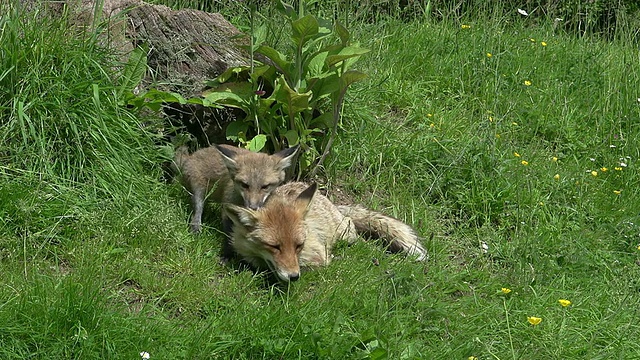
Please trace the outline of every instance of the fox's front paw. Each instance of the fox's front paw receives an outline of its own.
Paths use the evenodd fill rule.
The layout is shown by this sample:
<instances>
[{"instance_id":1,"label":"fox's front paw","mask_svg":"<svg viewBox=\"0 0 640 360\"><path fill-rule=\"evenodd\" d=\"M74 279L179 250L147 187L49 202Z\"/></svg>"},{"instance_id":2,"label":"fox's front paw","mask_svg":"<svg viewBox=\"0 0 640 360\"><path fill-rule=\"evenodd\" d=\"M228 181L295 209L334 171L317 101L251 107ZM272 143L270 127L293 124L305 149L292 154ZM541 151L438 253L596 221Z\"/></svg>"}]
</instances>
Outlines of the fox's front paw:
<instances>
[{"instance_id":1,"label":"fox's front paw","mask_svg":"<svg viewBox=\"0 0 640 360\"><path fill-rule=\"evenodd\" d=\"M197 234L201 232L201 227L202 229L201 223L197 222L199 223L192 223L190 224L190 228L191 232Z\"/></svg>"}]
</instances>

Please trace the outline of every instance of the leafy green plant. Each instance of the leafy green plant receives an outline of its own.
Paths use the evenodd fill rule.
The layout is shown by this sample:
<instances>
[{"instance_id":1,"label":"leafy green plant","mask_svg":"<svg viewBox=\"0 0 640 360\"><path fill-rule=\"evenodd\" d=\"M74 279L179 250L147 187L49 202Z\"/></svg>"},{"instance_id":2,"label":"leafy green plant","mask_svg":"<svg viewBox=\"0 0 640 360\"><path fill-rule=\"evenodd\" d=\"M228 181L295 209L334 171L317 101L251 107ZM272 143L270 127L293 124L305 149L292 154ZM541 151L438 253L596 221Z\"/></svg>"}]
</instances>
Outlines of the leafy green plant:
<instances>
[{"instance_id":1,"label":"leafy green plant","mask_svg":"<svg viewBox=\"0 0 640 360\"><path fill-rule=\"evenodd\" d=\"M251 150L258 151L266 147L271 151L280 150L286 145L300 144L308 150L300 162L301 170L316 162L315 172L329 152L341 121L342 107L347 89L353 83L363 79L366 75L350 68L368 50L352 43L349 31L337 21L333 23L310 14L305 14L305 2L300 2L298 10L281 1L278 8L289 23L291 32L286 44L286 54L265 44L266 28L254 26L255 10L251 13L252 34L247 49L252 56L250 65L230 69L209 83L211 89L204 95L203 106L229 106L242 109L246 115L244 119L230 123L226 130L227 138L242 143ZM260 63L254 60L254 55L263 59Z\"/></svg>"}]
</instances>

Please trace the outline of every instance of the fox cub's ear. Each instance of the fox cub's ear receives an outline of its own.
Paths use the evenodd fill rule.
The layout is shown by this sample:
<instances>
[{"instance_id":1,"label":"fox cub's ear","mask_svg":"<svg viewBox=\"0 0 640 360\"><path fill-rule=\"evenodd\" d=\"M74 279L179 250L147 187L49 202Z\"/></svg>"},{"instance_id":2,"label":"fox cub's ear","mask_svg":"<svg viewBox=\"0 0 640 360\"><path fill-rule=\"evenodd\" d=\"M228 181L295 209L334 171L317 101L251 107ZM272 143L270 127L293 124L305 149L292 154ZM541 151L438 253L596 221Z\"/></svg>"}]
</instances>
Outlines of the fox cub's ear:
<instances>
[{"instance_id":1,"label":"fox cub's ear","mask_svg":"<svg viewBox=\"0 0 640 360\"><path fill-rule=\"evenodd\" d=\"M299 194L295 201L295 207L303 213L307 212L309 208L317 189L317 184L313 182L310 186Z\"/></svg>"},{"instance_id":2,"label":"fox cub's ear","mask_svg":"<svg viewBox=\"0 0 640 360\"><path fill-rule=\"evenodd\" d=\"M253 210L232 204L224 204L223 206L227 209L230 214L231 220L235 223L246 227L251 228L255 227L258 221L256 213Z\"/></svg>"},{"instance_id":3,"label":"fox cub's ear","mask_svg":"<svg viewBox=\"0 0 640 360\"><path fill-rule=\"evenodd\" d=\"M235 158L242 149L238 148L228 145L220 145L216 144L215 147L221 155L224 162L228 169L233 170L237 170L237 163L235 160Z\"/></svg>"},{"instance_id":4,"label":"fox cub's ear","mask_svg":"<svg viewBox=\"0 0 640 360\"><path fill-rule=\"evenodd\" d=\"M283 170L291 166L292 163L300 146L301 145L296 145L296 146L289 148L283 150L273 155L273 156L281 158L281 159L278 163L279 167Z\"/></svg>"}]
</instances>

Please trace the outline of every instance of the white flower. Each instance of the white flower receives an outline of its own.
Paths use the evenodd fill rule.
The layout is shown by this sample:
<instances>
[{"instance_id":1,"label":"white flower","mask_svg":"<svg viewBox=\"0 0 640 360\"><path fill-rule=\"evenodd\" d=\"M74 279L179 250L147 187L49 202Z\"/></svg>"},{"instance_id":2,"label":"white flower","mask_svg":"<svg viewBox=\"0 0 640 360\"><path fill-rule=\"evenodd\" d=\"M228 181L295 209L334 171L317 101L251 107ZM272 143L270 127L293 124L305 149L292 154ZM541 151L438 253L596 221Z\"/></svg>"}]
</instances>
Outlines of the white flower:
<instances>
[{"instance_id":1,"label":"white flower","mask_svg":"<svg viewBox=\"0 0 640 360\"><path fill-rule=\"evenodd\" d=\"M488 253L489 247L487 243L483 241L481 244L482 252L484 253Z\"/></svg>"},{"instance_id":2,"label":"white flower","mask_svg":"<svg viewBox=\"0 0 640 360\"><path fill-rule=\"evenodd\" d=\"M140 355L142 359L146 360L150 359L150 354L148 352L144 351L139 353L141 354Z\"/></svg>"},{"instance_id":3,"label":"white flower","mask_svg":"<svg viewBox=\"0 0 640 360\"><path fill-rule=\"evenodd\" d=\"M563 21L563 19L561 18L555 18L554 21L557 22Z\"/></svg>"},{"instance_id":4,"label":"white flower","mask_svg":"<svg viewBox=\"0 0 640 360\"><path fill-rule=\"evenodd\" d=\"M610 148L616 148L616 145L610 144Z\"/></svg>"},{"instance_id":5,"label":"white flower","mask_svg":"<svg viewBox=\"0 0 640 360\"><path fill-rule=\"evenodd\" d=\"M517 10L519 14L524 15L522 16L527 16L529 15L526 10L520 9L518 8Z\"/></svg>"}]
</instances>

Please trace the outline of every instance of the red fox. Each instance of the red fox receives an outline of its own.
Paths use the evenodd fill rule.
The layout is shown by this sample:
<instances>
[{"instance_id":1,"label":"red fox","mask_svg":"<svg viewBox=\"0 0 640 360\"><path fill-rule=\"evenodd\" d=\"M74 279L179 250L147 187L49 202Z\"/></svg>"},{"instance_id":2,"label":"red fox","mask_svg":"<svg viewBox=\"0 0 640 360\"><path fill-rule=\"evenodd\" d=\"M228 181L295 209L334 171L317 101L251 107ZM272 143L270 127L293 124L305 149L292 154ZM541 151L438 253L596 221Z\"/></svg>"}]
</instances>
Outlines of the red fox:
<instances>
[{"instance_id":1,"label":"red fox","mask_svg":"<svg viewBox=\"0 0 640 360\"><path fill-rule=\"evenodd\" d=\"M272 155L258 153L228 145L216 145L196 151L189 156L187 147L183 146L176 150L174 161L176 167L180 170L183 183L191 193L193 212L190 224L191 230L196 233L201 231L201 219L207 194L211 201L219 203L229 203L246 207L255 210L262 206L267 198L275 188L285 181L286 171L291 165L299 146L289 148ZM225 226L225 215L223 211L223 225Z\"/></svg>"},{"instance_id":2,"label":"red fox","mask_svg":"<svg viewBox=\"0 0 640 360\"><path fill-rule=\"evenodd\" d=\"M291 182L278 187L272 194L264 207L257 210L245 208L232 204L224 204L233 223L231 234L231 244L235 252L252 265L259 269L270 269L284 282L299 280L301 267L326 265L330 263L332 249L336 241L342 239L352 241L357 238L357 233L368 233L378 237L387 243L390 251L407 253L422 261L427 260L427 252L410 226L398 220L360 206L336 206L327 197L316 193L316 184L310 186L299 182Z\"/></svg>"}]
</instances>

